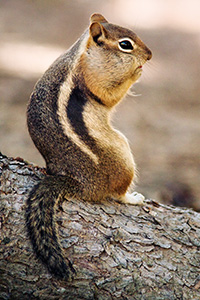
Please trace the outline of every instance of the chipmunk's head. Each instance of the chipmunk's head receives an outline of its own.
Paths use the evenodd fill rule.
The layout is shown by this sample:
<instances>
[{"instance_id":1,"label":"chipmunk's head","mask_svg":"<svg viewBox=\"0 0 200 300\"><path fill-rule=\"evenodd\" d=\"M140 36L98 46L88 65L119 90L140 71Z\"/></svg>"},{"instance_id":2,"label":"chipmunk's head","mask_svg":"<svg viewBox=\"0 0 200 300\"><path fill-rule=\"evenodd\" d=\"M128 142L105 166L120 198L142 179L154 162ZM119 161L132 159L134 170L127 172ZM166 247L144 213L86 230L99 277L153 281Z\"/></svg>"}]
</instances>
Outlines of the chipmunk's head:
<instances>
[{"instance_id":1,"label":"chipmunk's head","mask_svg":"<svg viewBox=\"0 0 200 300\"><path fill-rule=\"evenodd\" d=\"M141 76L143 64L152 57L151 51L145 45L137 36L135 33L130 30L107 22L107 21L101 14L93 14L91 17L91 23L89 29L89 36L86 50L82 57L82 63L84 66L84 75L86 84L96 96L102 99L102 102L106 105L111 107L117 103L122 98L133 83Z\"/></svg>"}]
</instances>

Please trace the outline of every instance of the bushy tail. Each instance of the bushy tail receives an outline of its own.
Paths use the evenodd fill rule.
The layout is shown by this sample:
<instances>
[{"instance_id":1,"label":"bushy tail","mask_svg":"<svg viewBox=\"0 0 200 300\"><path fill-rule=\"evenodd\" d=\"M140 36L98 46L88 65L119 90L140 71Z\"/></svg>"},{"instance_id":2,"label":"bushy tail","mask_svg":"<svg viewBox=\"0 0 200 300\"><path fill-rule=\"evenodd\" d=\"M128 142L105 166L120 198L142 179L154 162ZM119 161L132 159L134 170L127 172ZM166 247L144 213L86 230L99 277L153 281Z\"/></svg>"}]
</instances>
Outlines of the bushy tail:
<instances>
[{"instance_id":1,"label":"bushy tail","mask_svg":"<svg viewBox=\"0 0 200 300\"><path fill-rule=\"evenodd\" d=\"M28 198L27 203L27 209L26 216L28 232L34 249L37 255L48 268L50 272L59 278L65 279L67 280L74 270L70 261L65 261L62 252L59 242L54 219L54 215L55 207L60 198L64 196L66 180L65 176L47 176L32 189Z\"/></svg>"}]
</instances>

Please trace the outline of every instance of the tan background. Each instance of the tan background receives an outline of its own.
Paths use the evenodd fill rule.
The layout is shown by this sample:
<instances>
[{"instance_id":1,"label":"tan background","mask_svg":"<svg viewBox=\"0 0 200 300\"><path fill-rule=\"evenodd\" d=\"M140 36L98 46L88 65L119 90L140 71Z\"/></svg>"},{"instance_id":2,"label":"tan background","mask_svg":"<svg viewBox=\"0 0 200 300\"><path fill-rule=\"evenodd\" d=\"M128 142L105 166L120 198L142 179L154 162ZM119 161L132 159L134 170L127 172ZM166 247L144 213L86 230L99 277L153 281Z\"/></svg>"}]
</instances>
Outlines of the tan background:
<instances>
[{"instance_id":1,"label":"tan background","mask_svg":"<svg viewBox=\"0 0 200 300\"><path fill-rule=\"evenodd\" d=\"M159 200L166 198L173 202L178 199L178 203L185 199L189 199L189 204L199 210L200 206L200 81L200 0L194 0L92 0L53 0L49 1L9 0L0 2L0 151L9 156L20 156L43 167L44 163L29 137L26 126L26 107L29 96L37 79L53 61L79 37L87 26L90 14L94 12L100 12L111 22L133 29L150 48L153 53L153 59L145 67L141 80L132 88L137 97L128 97L118 107L114 120L115 126L123 132L129 139L139 171L139 178L136 190Z\"/></svg>"}]
</instances>

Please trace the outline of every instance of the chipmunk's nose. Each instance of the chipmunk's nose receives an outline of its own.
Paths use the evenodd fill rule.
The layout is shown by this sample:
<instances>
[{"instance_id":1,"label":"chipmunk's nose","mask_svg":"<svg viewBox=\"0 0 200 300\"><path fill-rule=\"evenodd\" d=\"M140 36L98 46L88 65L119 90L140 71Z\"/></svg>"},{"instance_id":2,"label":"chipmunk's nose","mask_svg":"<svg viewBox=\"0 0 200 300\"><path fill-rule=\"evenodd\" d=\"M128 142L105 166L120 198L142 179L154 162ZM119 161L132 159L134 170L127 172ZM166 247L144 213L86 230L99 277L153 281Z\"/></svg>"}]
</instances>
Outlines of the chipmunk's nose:
<instances>
[{"instance_id":1,"label":"chipmunk's nose","mask_svg":"<svg viewBox=\"0 0 200 300\"><path fill-rule=\"evenodd\" d=\"M146 47L147 56L147 60L150 60L152 57L152 53L150 49Z\"/></svg>"}]
</instances>

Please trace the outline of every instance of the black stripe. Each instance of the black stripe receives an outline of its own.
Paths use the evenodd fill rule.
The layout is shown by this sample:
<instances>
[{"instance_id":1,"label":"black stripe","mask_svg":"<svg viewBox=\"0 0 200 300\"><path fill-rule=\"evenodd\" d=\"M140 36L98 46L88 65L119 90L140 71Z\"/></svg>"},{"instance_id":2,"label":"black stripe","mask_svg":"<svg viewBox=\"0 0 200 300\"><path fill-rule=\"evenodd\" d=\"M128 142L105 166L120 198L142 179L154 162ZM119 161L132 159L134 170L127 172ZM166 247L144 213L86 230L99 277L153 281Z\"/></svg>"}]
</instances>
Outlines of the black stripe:
<instances>
[{"instance_id":1,"label":"black stripe","mask_svg":"<svg viewBox=\"0 0 200 300\"><path fill-rule=\"evenodd\" d=\"M104 105L101 99L90 91L87 87L86 89L85 87L87 95L97 102L98 103L102 105Z\"/></svg>"},{"instance_id":2,"label":"black stripe","mask_svg":"<svg viewBox=\"0 0 200 300\"><path fill-rule=\"evenodd\" d=\"M90 136L87 128L83 119L83 113L85 104L89 101L86 97L78 87L75 87L72 91L70 96L66 110L67 110L67 116L74 130L84 142L86 144L94 151L97 149L96 143L94 139Z\"/></svg>"},{"instance_id":3,"label":"black stripe","mask_svg":"<svg viewBox=\"0 0 200 300\"><path fill-rule=\"evenodd\" d=\"M102 98L100 98L93 93L87 86L87 84L86 84L83 76L79 76L81 77L74 78L74 83L76 87L76 89L80 89L79 90L82 94L83 96L84 94L86 99L87 97L88 96L95 101L100 104L104 106L104 104L101 99ZM81 71L80 72L81 74Z\"/></svg>"}]
</instances>

